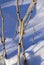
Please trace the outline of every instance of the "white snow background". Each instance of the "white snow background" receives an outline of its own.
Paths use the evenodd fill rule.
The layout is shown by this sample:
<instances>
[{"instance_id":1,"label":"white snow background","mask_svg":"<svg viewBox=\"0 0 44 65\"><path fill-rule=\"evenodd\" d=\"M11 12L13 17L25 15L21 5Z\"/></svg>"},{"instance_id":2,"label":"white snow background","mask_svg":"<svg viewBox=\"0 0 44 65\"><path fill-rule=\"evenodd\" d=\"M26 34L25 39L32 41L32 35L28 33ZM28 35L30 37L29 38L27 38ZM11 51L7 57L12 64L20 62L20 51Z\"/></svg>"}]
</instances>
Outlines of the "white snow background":
<instances>
[{"instance_id":1,"label":"white snow background","mask_svg":"<svg viewBox=\"0 0 44 65\"><path fill-rule=\"evenodd\" d=\"M26 28L25 32L26 34L24 35L24 40L23 41L26 40L26 44L23 44L28 47L25 47L25 53L26 53L27 63L26 65L44 65L44 0L37 0L37 4L36 4L36 14L33 19L30 20L30 22L29 22L28 26ZM6 65L17 65L17 44L19 44L17 42L12 40L12 38L6 38L6 41L5 44L6 44L6 51L7 51L8 59L5 59L6 62ZM10 2L8 2L1 5L2 6L2 8L5 8L6 7L6 8L14 5L15 6L14 2L15 3L15 0L12 1ZM21 53L21 60L20 63L21 63L21 65L25 65L23 63L22 53ZM24 0L24 2L23 5L25 5L25 4L29 4L29 2L30 0L27 0L26 1ZM33 35L34 35L34 44L32 43ZM0 42L0 47L1 49L0 49L0 54L2 49L3 49L1 48L2 46L1 46L1 42ZM18 39L18 35L16 37L15 40ZM33 26L35 30L35 32L33 31ZM11 3L12 3L12 4ZM28 38L28 39L27 38ZM27 40L26 39L27 39Z\"/></svg>"}]
</instances>

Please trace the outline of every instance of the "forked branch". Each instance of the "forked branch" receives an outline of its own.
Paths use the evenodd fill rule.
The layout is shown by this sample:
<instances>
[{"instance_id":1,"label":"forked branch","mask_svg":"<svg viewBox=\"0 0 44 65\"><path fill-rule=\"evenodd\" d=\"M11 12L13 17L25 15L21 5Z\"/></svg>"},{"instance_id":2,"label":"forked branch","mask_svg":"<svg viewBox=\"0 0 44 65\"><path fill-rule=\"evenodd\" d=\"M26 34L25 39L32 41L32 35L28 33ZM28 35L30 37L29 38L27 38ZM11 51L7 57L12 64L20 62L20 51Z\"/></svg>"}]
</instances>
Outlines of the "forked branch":
<instances>
[{"instance_id":1,"label":"forked branch","mask_svg":"<svg viewBox=\"0 0 44 65\"><path fill-rule=\"evenodd\" d=\"M35 2L32 2L28 8L27 12L24 17L23 19L24 23L27 18L29 14L33 9L35 4Z\"/></svg>"}]
</instances>

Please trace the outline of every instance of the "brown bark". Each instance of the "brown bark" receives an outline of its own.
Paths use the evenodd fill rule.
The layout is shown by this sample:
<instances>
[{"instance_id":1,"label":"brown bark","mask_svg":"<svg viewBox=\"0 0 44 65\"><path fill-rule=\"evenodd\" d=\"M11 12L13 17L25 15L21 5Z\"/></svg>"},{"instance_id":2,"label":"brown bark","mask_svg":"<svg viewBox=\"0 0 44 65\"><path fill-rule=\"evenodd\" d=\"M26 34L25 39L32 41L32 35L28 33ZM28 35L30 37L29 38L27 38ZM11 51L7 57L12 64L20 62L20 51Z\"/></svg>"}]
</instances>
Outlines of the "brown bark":
<instances>
[{"instance_id":1,"label":"brown bark","mask_svg":"<svg viewBox=\"0 0 44 65\"><path fill-rule=\"evenodd\" d=\"M38 0L34 0L32 1L36 3L37 1Z\"/></svg>"}]
</instances>

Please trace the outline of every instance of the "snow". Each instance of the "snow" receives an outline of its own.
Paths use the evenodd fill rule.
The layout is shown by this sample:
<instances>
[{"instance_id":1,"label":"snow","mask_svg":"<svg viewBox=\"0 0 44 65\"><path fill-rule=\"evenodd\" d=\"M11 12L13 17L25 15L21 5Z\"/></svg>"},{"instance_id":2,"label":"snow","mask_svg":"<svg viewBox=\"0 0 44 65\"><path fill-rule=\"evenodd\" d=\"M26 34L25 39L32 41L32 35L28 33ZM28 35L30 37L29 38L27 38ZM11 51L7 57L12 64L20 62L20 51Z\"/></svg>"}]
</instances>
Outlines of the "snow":
<instances>
[{"instance_id":1,"label":"snow","mask_svg":"<svg viewBox=\"0 0 44 65\"><path fill-rule=\"evenodd\" d=\"M25 35L24 36L25 39L23 40L24 41L24 45L27 46L25 47L25 53L26 53L27 62L26 65L44 65L44 0L37 0L37 4L36 4L36 7L35 10L37 12L33 13L34 14L35 14L34 17L32 16L32 19L30 21L27 27L26 27L26 29L25 29ZM19 38L19 35L18 35L15 37L15 40L13 40L13 39L8 37L6 38L5 45L7 45L5 46L6 47L6 52L7 52L8 59L5 59L6 62L6 65L17 65L17 46L18 44L17 44L18 43L16 40ZM16 3L15 0L8 2L1 5L2 6L2 8L11 7L11 6L15 6ZM21 65L24 65L24 63L23 63L22 53L21 53L21 61L20 61ZM24 3L23 4L26 4L26 5L29 4L30 0L27 0L26 1L24 0ZM2 47L0 43L0 47L1 49L0 49L0 54L1 54ZM10 24L8 24L8 21L9 19L7 20L6 24L7 24L7 27L8 25L10 26ZM11 27L9 27L6 31L8 31L9 30L9 32L11 31L9 29L11 28L12 29ZM32 40L34 34L34 46ZM8 16L10 15L11 18L12 19L12 16L6 12ZM35 31L33 31L33 27L34 27ZM12 22L14 21L12 20ZM13 24L11 26L13 26ZM9 35L9 33L8 34ZM9 17L8 17L9 18ZM14 18L13 19L14 19ZM6 27L5 27L6 28ZM10 33L11 34L11 33ZM24 40L25 40L25 41ZM1 42L0 42L1 43Z\"/></svg>"},{"instance_id":2,"label":"snow","mask_svg":"<svg viewBox=\"0 0 44 65\"><path fill-rule=\"evenodd\" d=\"M26 65L44 65L44 40L39 42L38 43L38 44L33 45L27 49L25 50L27 61L28 64ZM6 63L6 65L17 65L17 55L13 56L13 57L9 59L5 59ZM20 60L21 64L22 65L23 65L23 61L22 54L21 52L21 62ZM9 51L8 50L8 52L9 52Z\"/></svg>"},{"instance_id":3,"label":"snow","mask_svg":"<svg viewBox=\"0 0 44 65\"><path fill-rule=\"evenodd\" d=\"M2 7L3 8L12 6L16 6L16 0L11 0L13 1L10 1L1 5ZM33 1L31 0L25 0L27 1L24 0L23 3L24 4L28 4ZM19 0L19 5L21 5L22 1L23 0Z\"/></svg>"}]
</instances>

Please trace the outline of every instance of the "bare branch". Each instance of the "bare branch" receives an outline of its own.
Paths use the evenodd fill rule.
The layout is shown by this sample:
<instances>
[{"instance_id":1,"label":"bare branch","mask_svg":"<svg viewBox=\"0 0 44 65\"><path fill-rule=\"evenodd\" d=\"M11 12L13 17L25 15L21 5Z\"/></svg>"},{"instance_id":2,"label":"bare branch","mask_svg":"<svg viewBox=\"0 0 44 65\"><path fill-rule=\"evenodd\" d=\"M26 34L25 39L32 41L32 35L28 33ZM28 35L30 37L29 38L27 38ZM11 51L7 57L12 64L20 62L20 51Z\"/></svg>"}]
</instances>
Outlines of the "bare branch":
<instances>
[{"instance_id":1,"label":"bare branch","mask_svg":"<svg viewBox=\"0 0 44 65\"><path fill-rule=\"evenodd\" d=\"M25 21L29 14L33 9L35 4L35 2L32 2L28 8L27 12L24 17L23 20L24 21Z\"/></svg>"},{"instance_id":2,"label":"bare branch","mask_svg":"<svg viewBox=\"0 0 44 65\"><path fill-rule=\"evenodd\" d=\"M30 21L29 21L31 17L31 12L26 22L25 27L26 29L26 27Z\"/></svg>"},{"instance_id":3,"label":"bare branch","mask_svg":"<svg viewBox=\"0 0 44 65\"><path fill-rule=\"evenodd\" d=\"M18 28L18 21L16 25L16 30L13 36L13 41L15 38L17 33L18 34L19 33Z\"/></svg>"},{"instance_id":4,"label":"bare branch","mask_svg":"<svg viewBox=\"0 0 44 65\"><path fill-rule=\"evenodd\" d=\"M20 0L17 0L16 7L16 8L18 19L19 23L21 21L20 16L19 8L18 5L18 1Z\"/></svg>"},{"instance_id":5,"label":"bare branch","mask_svg":"<svg viewBox=\"0 0 44 65\"><path fill-rule=\"evenodd\" d=\"M29 20L31 16L31 11L32 11L35 4L35 2L32 2L28 8L27 12L22 20L20 17L20 13L18 5L18 1L20 0L17 0L16 10L17 12L18 20L20 24L20 26L19 37L18 50L18 65L20 65L20 46L22 46L22 49L24 61L26 61L26 55L25 57L24 47L22 41L24 33L24 31L26 27L27 26L29 21L25 24L27 25L25 27L24 23L27 18L30 12L30 17L27 19ZM22 5L22 4L21 3L21 5Z\"/></svg>"},{"instance_id":6,"label":"bare branch","mask_svg":"<svg viewBox=\"0 0 44 65\"><path fill-rule=\"evenodd\" d=\"M23 2L25 1L23 0L22 1L20 6L20 10L21 10Z\"/></svg>"},{"instance_id":7,"label":"bare branch","mask_svg":"<svg viewBox=\"0 0 44 65\"><path fill-rule=\"evenodd\" d=\"M2 16L2 12L1 7L0 5L0 16Z\"/></svg>"},{"instance_id":8,"label":"bare branch","mask_svg":"<svg viewBox=\"0 0 44 65\"><path fill-rule=\"evenodd\" d=\"M5 57L7 58L5 46L5 42L4 33L4 16L2 14L2 10L0 5L0 15L2 19L2 33L1 40L2 44L3 52L2 52Z\"/></svg>"}]
</instances>

